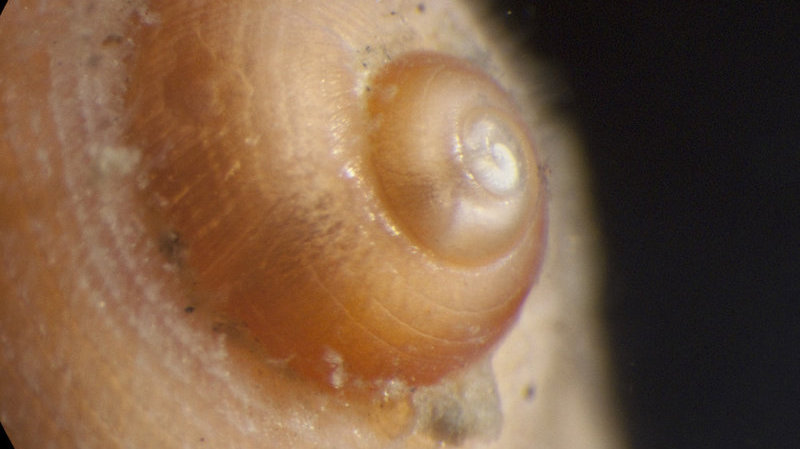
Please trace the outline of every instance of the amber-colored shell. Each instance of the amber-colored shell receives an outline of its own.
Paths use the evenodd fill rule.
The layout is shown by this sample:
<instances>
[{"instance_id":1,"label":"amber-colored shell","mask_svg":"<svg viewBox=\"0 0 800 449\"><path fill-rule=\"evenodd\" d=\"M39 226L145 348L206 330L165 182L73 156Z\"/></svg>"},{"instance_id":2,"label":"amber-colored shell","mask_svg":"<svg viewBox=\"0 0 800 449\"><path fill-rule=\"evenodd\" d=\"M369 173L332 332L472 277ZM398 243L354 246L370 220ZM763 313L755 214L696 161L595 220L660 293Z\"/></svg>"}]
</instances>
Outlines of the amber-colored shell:
<instances>
[{"instance_id":1,"label":"amber-colored shell","mask_svg":"<svg viewBox=\"0 0 800 449\"><path fill-rule=\"evenodd\" d=\"M458 264L475 265L489 263L507 253L520 239L524 230L536 220L539 176L528 136L512 101L492 79L466 62L450 56L429 52L417 52L401 56L378 72L371 86L368 109L374 123L370 151L380 190L392 215L411 237L443 258Z\"/></svg>"},{"instance_id":2,"label":"amber-colored shell","mask_svg":"<svg viewBox=\"0 0 800 449\"><path fill-rule=\"evenodd\" d=\"M545 195L533 145L513 101L496 82L475 66L458 57L414 50L368 68L345 46L332 42L321 25L290 22L278 30L253 24L230 34L224 14L204 14L201 19L183 18L186 28L145 30L139 35L140 55L132 64L127 100L131 116L128 144L144 151L143 200L153 212L153 231L168 241L166 256L187 284L187 308L212 315L241 339L259 347L272 361L285 361L292 371L335 387L370 386L395 378L409 385L428 384L484 355L506 332L534 281L541 261L545 228ZM299 41L316 41L307 52Z\"/></svg>"}]
</instances>

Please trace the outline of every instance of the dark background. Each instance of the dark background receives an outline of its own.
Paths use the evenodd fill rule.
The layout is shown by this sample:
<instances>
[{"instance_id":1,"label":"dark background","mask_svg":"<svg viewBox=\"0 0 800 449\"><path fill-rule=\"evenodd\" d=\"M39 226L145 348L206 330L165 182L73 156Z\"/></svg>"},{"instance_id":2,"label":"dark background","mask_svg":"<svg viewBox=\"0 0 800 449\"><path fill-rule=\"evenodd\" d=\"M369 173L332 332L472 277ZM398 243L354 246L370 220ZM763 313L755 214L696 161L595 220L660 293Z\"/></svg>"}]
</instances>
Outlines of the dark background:
<instances>
[{"instance_id":1,"label":"dark background","mask_svg":"<svg viewBox=\"0 0 800 449\"><path fill-rule=\"evenodd\" d=\"M785 5L694 6L670 1L663 5L559 2L496 2L499 14L530 51L554 64L570 90L559 106L574 115L586 145L608 253L605 312L611 332L619 391L633 448L800 448L800 9Z\"/></svg>"}]
</instances>

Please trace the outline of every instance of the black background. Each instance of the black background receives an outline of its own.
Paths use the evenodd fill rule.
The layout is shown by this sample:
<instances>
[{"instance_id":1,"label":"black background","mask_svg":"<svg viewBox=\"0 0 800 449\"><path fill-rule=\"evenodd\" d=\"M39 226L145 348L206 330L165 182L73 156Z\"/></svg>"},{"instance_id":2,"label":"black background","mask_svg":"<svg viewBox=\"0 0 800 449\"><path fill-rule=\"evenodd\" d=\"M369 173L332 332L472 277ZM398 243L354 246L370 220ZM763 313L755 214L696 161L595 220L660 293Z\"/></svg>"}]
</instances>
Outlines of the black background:
<instances>
[{"instance_id":1,"label":"black background","mask_svg":"<svg viewBox=\"0 0 800 449\"><path fill-rule=\"evenodd\" d=\"M599 206L608 255L605 311L611 333L619 395L627 418L626 429L634 448L800 448L800 11L788 4L691 6L680 2L666 2L661 6L640 3L496 2L497 11L529 50L553 63L570 89L560 106L576 116L592 166L594 194Z\"/></svg>"}]
</instances>

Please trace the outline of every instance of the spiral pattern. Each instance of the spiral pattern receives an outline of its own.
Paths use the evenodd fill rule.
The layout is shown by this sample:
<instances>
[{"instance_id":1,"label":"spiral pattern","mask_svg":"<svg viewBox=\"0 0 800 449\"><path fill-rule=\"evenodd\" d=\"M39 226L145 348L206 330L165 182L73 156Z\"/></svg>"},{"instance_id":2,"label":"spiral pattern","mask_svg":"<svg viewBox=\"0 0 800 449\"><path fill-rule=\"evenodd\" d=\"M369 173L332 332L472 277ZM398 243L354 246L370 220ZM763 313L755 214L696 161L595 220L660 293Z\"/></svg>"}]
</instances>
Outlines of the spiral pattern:
<instances>
[{"instance_id":1,"label":"spiral pattern","mask_svg":"<svg viewBox=\"0 0 800 449\"><path fill-rule=\"evenodd\" d=\"M178 251L168 251L191 293L184 304L218 328L232 329L229 341L262 350L269 360L286 360L292 371L334 387L370 388L395 379L410 385L428 384L484 355L508 329L540 266L544 228L544 201L534 151L513 101L495 81L470 63L442 53L410 51L371 67L321 20L275 10L267 6L241 22L226 8L181 20L184 28L162 28L140 35L141 49L132 65L127 101L131 112L128 145L143 149L146 176L141 196L151 211L154 237L170 236L180 243ZM267 23L274 13L285 17L278 25Z\"/></svg>"}]
</instances>

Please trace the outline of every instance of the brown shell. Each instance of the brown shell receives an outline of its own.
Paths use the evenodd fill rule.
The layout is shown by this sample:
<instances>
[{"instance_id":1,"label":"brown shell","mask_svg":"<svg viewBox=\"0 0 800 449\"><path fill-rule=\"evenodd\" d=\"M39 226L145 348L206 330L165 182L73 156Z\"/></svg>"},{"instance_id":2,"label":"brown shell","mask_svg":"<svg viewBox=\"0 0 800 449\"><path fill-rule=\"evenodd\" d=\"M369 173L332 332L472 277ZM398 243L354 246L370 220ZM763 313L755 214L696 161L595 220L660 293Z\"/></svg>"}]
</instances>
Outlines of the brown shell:
<instances>
[{"instance_id":1,"label":"brown shell","mask_svg":"<svg viewBox=\"0 0 800 449\"><path fill-rule=\"evenodd\" d=\"M428 384L484 355L507 331L537 274L542 255L545 226L545 199L534 150L513 102L498 84L471 63L443 54L412 52L384 60L384 66L364 67L363 60L320 23L283 19L278 27L270 23L271 7L251 11L245 26L223 9L174 20L169 14L187 14L166 8L159 20L185 24L180 27L143 27L136 38L140 51L131 68L126 101L131 115L126 144L143 151L142 199L152 212L152 232L172 242L166 256L180 266L180 273L192 294L186 305L214 317L274 360L286 361L291 370L335 387L370 384L396 378L410 385ZM394 181L407 175L390 174L405 151L422 151L446 162L453 154L451 147L421 148L402 136L410 127L421 126L433 133L448 120L406 116L409 109L385 99L393 77L412 87L419 83L472 89L464 98L497 97L464 109L489 108L504 117L519 142L519 168L523 181L512 201L517 209L506 233L474 227L451 242L444 241L455 232L448 213L460 190L435 186L472 181L437 177L463 176L450 168L430 171L434 176L411 184ZM428 89L422 97L436 105L437 89Z\"/></svg>"}]
</instances>

